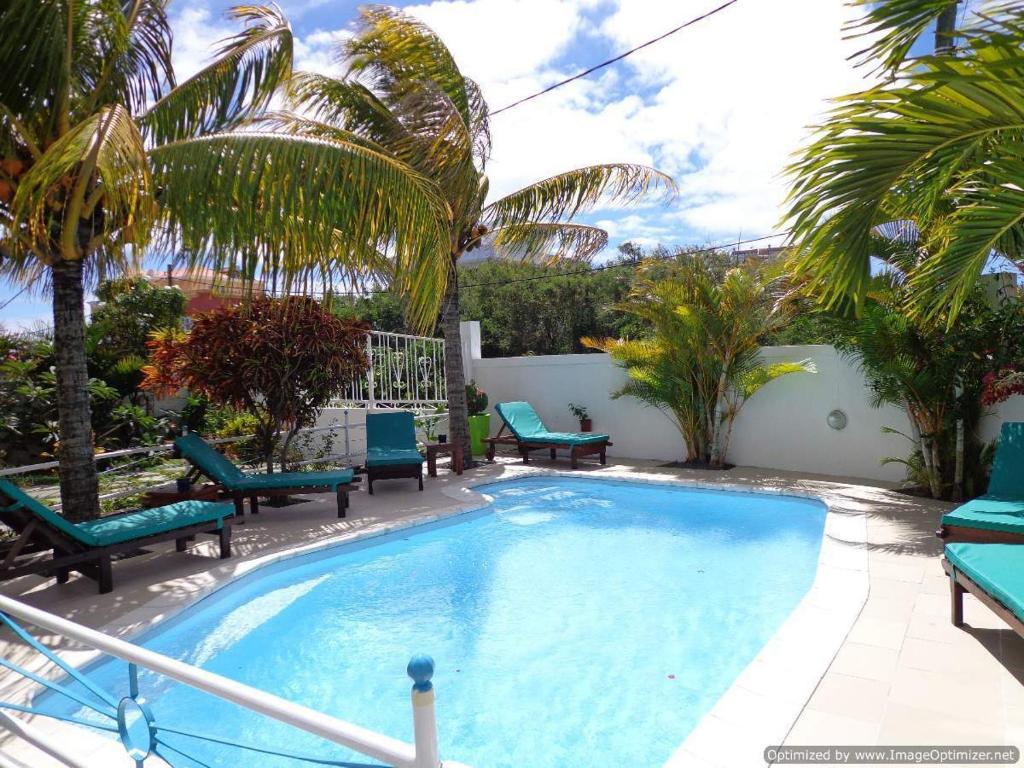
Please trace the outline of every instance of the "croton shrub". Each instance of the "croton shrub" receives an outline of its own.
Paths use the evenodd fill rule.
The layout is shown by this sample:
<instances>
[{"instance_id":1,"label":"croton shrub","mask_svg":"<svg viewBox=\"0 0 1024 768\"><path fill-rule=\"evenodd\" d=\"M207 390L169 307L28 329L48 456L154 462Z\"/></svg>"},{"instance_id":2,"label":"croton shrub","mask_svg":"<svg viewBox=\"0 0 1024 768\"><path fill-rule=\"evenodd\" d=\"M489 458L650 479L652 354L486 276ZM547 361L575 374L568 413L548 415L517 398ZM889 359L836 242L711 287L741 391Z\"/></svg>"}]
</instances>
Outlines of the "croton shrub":
<instances>
[{"instance_id":1,"label":"croton shrub","mask_svg":"<svg viewBox=\"0 0 1024 768\"><path fill-rule=\"evenodd\" d=\"M252 414L259 421L255 439L268 471L274 470L274 454L279 451L279 462L284 470L289 445L297 430L314 425L319 412L355 378L364 375L369 364L365 350L366 324L336 317L315 300L298 296L282 298L257 297L240 305L216 309L195 317L191 332L167 331L155 333L149 343L150 359L143 387L163 394L185 390L194 395L203 395L216 405L227 406Z\"/></svg>"}]
</instances>

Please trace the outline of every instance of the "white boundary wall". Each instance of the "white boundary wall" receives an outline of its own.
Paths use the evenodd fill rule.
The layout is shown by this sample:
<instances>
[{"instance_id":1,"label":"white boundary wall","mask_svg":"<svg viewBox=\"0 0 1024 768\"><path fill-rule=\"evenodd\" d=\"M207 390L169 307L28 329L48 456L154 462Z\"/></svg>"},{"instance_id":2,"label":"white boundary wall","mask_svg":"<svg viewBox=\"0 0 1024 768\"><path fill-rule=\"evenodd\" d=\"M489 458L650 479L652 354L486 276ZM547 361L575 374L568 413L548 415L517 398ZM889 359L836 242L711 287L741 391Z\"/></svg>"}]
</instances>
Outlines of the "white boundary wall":
<instances>
[{"instance_id":1,"label":"white boundary wall","mask_svg":"<svg viewBox=\"0 0 1024 768\"><path fill-rule=\"evenodd\" d=\"M792 374L768 384L747 403L737 419L728 459L738 465L895 481L905 477L902 464L880 465L880 459L886 456L906 457L910 443L898 435L882 434L883 425L909 433L908 419L900 409L871 407L871 395L859 370L829 345L764 347L764 359L772 361L814 360L817 374ZM631 398L611 399L609 395L625 382L625 375L605 353L507 358L473 359L472 376L489 397L492 413L495 402L529 399L550 429L572 431L579 429L567 406L571 401L588 407L596 430L612 435L611 456L672 461L682 457L682 440L666 415ZM982 437L992 439L1003 420L1024 420L1024 398L1016 397L982 422ZM827 426L826 415L837 407L848 416L848 426L839 432ZM492 414L492 433L499 429L500 420Z\"/></svg>"}]
</instances>

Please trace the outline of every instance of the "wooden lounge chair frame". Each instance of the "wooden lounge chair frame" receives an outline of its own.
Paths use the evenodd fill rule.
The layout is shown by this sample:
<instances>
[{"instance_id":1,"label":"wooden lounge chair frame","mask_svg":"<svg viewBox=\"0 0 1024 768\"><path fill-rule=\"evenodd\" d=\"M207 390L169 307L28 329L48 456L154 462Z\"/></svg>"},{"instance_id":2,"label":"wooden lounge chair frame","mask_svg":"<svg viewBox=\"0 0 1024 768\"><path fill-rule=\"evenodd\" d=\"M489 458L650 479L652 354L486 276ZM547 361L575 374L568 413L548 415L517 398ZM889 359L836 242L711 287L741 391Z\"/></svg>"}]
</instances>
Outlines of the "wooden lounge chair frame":
<instances>
[{"instance_id":1,"label":"wooden lounge chair frame","mask_svg":"<svg viewBox=\"0 0 1024 768\"><path fill-rule=\"evenodd\" d=\"M114 556L131 552L152 544L174 540L177 552L184 552L188 542L201 533L217 537L219 541L219 558L224 559L231 557L231 518L225 518L220 522L208 521L101 547L91 547L54 528L27 509L0 509L0 521L15 531L18 535L0 562L0 581L31 574L55 577L60 584L68 582L71 571L75 571L98 582L101 595L113 590L112 562ZM11 504L12 500L0 493L0 504ZM51 557L38 557L44 551L52 551Z\"/></svg>"},{"instance_id":2,"label":"wooden lounge chair frame","mask_svg":"<svg viewBox=\"0 0 1024 768\"><path fill-rule=\"evenodd\" d=\"M494 461L497 445L515 445L522 458L524 464L529 462L529 451L549 449L551 461L557 459L557 448L570 449L571 469L578 469L578 458L591 455L599 455L599 461L601 465L606 465L606 449L614 444L610 441L597 442L580 444L520 441L514 434L503 434L507 428L507 424L503 423L497 435L493 437L484 438L483 442L487 443L488 447L485 454L488 461Z\"/></svg>"},{"instance_id":3,"label":"wooden lounge chair frame","mask_svg":"<svg viewBox=\"0 0 1024 768\"><path fill-rule=\"evenodd\" d=\"M964 526L943 525L936 530L935 535L945 543L957 543L961 542L976 543L997 543L1024 544L1024 535L1012 532L983 529Z\"/></svg>"},{"instance_id":4,"label":"wooden lounge chair frame","mask_svg":"<svg viewBox=\"0 0 1024 768\"><path fill-rule=\"evenodd\" d=\"M963 597L966 592L970 592L999 617L1003 620L1018 634L1024 637L1024 623L1010 610L960 570L955 568L946 557L942 558L942 567L950 578L951 606L951 621L953 625L959 627L963 626Z\"/></svg>"},{"instance_id":5,"label":"wooden lounge chair frame","mask_svg":"<svg viewBox=\"0 0 1024 768\"><path fill-rule=\"evenodd\" d=\"M364 467L368 483L368 493L373 496L373 480L409 478L417 479L419 492L424 490L423 478L423 464L405 463L401 464L370 466L368 465Z\"/></svg>"},{"instance_id":6,"label":"wooden lounge chair frame","mask_svg":"<svg viewBox=\"0 0 1024 768\"><path fill-rule=\"evenodd\" d=\"M245 513L245 498L249 500L250 513L254 515L260 512L258 497L262 496L268 498L298 495L319 489L333 490L332 485L320 485L314 484L283 488L263 488L251 491L227 489L214 477L206 472L187 457L184 457L191 467L187 475L193 482L201 478L205 478L216 484L221 485L223 494L232 498L235 506L235 516L242 519ZM338 518L345 518L350 504L348 493L360 479L355 475L349 484L339 484L336 490ZM176 446L171 454L176 458L183 458L181 451Z\"/></svg>"}]
</instances>

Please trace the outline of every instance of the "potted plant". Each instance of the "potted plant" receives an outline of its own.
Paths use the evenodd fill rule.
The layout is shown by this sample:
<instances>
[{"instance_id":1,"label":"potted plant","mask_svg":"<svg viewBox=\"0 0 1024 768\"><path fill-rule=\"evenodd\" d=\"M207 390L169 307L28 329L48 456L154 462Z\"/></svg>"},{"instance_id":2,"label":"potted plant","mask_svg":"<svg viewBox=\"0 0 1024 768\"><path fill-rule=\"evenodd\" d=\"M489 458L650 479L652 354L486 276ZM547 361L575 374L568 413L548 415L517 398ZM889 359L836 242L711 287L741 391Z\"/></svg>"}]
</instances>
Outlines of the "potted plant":
<instances>
[{"instance_id":1,"label":"potted plant","mask_svg":"<svg viewBox=\"0 0 1024 768\"><path fill-rule=\"evenodd\" d=\"M466 387L467 408L469 413L469 429L472 455L482 455L485 451L484 439L488 437L490 432L490 416L486 411L488 404L488 395L476 385L472 380Z\"/></svg>"},{"instance_id":2,"label":"potted plant","mask_svg":"<svg viewBox=\"0 0 1024 768\"><path fill-rule=\"evenodd\" d=\"M571 403L569 404L569 409L574 416L578 419L581 432L592 432L592 422L587 407Z\"/></svg>"}]
</instances>

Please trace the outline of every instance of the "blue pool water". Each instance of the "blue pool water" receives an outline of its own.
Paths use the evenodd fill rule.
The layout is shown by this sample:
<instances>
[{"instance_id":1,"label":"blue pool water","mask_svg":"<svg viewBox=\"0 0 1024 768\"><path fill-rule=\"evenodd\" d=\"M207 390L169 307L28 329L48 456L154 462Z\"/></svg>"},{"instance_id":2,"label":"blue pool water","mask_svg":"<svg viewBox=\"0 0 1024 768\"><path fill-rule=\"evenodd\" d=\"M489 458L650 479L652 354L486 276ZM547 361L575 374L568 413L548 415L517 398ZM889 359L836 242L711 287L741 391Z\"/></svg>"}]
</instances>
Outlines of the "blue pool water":
<instances>
[{"instance_id":1,"label":"blue pool water","mask_svg":"<svg viewBox=\"0 0 1024 768\"><path fill-rule=\"evenodd\" d=\"M822 503L791 497L693 490L620 482L542 478L496 483L483 489L495 502L481 512L266 567L205 599L141 640L146 647L411 743L412 733L406 661L417 652L435 657L438 724L442 756L475 767L586 768L661 765L788 616L813 582L826 512ZM206 732L276 749L370 762L322 741L187 688L143 673L140 685L160 724ZM295 766L294 760L255 755L180 737L171 742L199 760L175 764L231 767ZM128 692L125 665L110 661L91 668L89 676L120 697Z\"/></svg>"}]
</instances>

